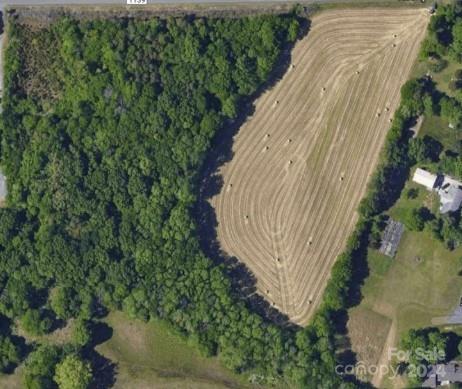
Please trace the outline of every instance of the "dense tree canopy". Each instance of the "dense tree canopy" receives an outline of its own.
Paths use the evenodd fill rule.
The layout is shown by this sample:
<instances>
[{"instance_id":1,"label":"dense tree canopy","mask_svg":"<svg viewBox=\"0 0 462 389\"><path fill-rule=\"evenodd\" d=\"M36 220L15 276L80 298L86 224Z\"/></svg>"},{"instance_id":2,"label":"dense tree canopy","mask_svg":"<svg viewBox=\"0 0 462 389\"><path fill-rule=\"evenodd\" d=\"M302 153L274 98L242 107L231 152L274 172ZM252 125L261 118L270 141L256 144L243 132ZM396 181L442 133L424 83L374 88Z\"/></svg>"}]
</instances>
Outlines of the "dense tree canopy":
<instances>
[{"instance_id":1,"label":"dense tree canopy","mask_svg":"<svg viewBox=\"0 0 462 389\"><path fill-rule=\"evenodd\" d=\"M413 386L421 381L425 378L429 366L434 364L447 362L452 359L454 352L449 346L451 337L454 337L454 334L443 333L438 328L425 328L421 329L412 329L405 333L401 340L402 349L407 352L408 358L404 362L409 373L409 377Z\"/></svg>"},{"instance_id":2,"label":"dense tree canopy","mask_svg":"<svg viewBox=\"0 0 462 389\"><path fill-rule=\"evenodd\" d=\"M89 321L102 308L125 309L131 316L146 319L156 316L166 320L196 341L207 354L218 354L227 366L237 371L252 371L256 379L269 382L282 377L301 387L338 386L342 380L335 373L334 332L329 309L322 309L312 325L302 330L280 328L252 312L233 292L223 265L216 265L202 253L198 243L197 227L191 211L198 193L198 172L214 137L238 114L240 105L267 80L285 46L297 37L299 22L294 15L258 16L234 19L179 18L139 20L128 19L81 21L61 19L38 31L11 20L5 67L5 92L0 130L1 140L0 156L2 168L8 177L9 193L7 208L0 209L0 312L12 319L20 318L27 331L45 333L49 317L64 320L77 316L73 340L78 348L90 342ZM63 386L65 376L84 369L70 368L70 352L40 347L27 360L26 378L31 386L54 377ZM330 307L338 307L339 290L331 290ZM37 318L37 327L31 325L30 318Z\"/></svg>"},{"instance_id":3,"label":"dense tree canopy","mask_svg":"<svg viewBox=\"0 0 462 389\"><path fill-rule=\"evenodd\" d=\"M92 379L92 373L89 364L83 361L76 355L68 355L56 366L56 370L54 378L60 389L87 389Z\"/></svg>"},{"instance_id":4,"label":"dense tree canopy","mask_svg":"<svg viewBox=\"0 0 462 389\"><path fill-rule=\"evenodd\" d=\"M24 366L24 386L28 389L34 389L51 388L55 387L53 379L55 372L55 368L61 357L61 351L56 347L48 345L41 345L28 356Z\"/></svg>"},{"instance_id":5,"label":"dense tree canopy","mask_svg":"<svg viewBox=\"0 0 462 389\"><path fill-rule=\"evenodd\" d=\"M19 363L21 358L21 353L19 347L12 341L11 337L7 336L0 335L0 371L6 372L10 369L12 365Z\"/></svg>"}]
</instances>

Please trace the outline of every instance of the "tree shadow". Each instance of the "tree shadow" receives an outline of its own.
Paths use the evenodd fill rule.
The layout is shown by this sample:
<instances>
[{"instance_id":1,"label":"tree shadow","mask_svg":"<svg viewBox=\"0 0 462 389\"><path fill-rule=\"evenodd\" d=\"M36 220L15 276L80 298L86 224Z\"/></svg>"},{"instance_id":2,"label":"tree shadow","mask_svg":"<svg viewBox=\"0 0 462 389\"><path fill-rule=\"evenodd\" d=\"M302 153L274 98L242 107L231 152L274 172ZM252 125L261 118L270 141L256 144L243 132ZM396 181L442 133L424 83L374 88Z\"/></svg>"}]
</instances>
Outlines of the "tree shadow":
<instances>
[{"instance_id":1,"label":"tree shadow","mask_svg":"<svg viewBox=\"0 0 462 389\"><path fill-rule=\"evenodd\" d=\"M107 324L103 322L92 322L90 331L92 335L91 337L91 341L89 346L94 347L97 345L105 342L112 338L113 334L113 329Z\"/></svg>"},{"instance_id":2,"label":"tree shadow","mask_svg":"<svg viewBox=\"0 0 462 389\"><path fill-rule=\"evenodd\" d=\"M346 300L348 303L347 309L359 305L363 297L362 288L366 280L370 273L369 265L367 260L369 243L369 237L371 229L371 222L368 222L361 231L359 237L359 244L352 252L352 259L351 264L352 274L349 287L348 296ZM345 327L347 322L345 321Z\"/></svg>"},{"instance_id":3,"label":"tree shadow","mask_svg":"<svg viewBox=\"0 0 462 389\"><path fill-rule=\"evenodd\" d=\"M51 326L49 330L49 333L51 333L57 330L65 328L66 324L67 326L67 321L57 317L53 312L51 312L47 311L46 316L46 317L50 318L51 322Z\"/></svg>"},{"instance_id":4,"label":"tree shadow","mask_svg":"<svg viewBox=\"0 0 462 389\"><path fill-rule=\"evenodd\" d=\"M85 358L89 360L91 364L93 375L93 381L90 386L91 389L103 389L112 388L116 381L117 369L117 365L109 359L100 354L92 349L87 351Z\"/></svg>"},{"instance_id":5,"label":"tree shadow","mask_svg":"<svg viewBox=\"0 0 462 389\"><path fill-rule=\"evenodd\" d=\"M3 373L8 374L13 374L15 370L33 349L32 345L27 343L23 337L15 335L10 335L10 339L17 349L19 356L19 362L15 363L11 363L3 369Z\"/></svg>"},{"instance_id":6,"label":"tree shadow","mask_svg":"<svg viewBox=\"0 0 462 389\"><path fill-rule=\"evenodd\" d=\"M295 324L289 321L287 316L271 306L272 305L256 292L256 277L246 265L237 258L230 256L221 249L217 236L218 221L214 208L210 205L209 200L223 189L223 178L220 173L220 167L231 160L234 155L232 148L235 136L241 127L255 112L254 101L264 93L276 85L286 73L291 63L291 52L295 43L287 45L283 50L267 81L259 87L255 93L244 100L240 105L238 116L232 120L228 120L216 134L209 151L199 172L197 185L198 191L198 200L192 212L197 222L200 244L203 252L217 264L224 264L231 281L234 294L245 301L251 310L261 315L264 319L284 327L297 328ZM310 22L307 18L299 17L300 29L297 41L308 34L310 27Z\"/></svg>"},{"instance_id":7,"label":"tree shadow","mask_svg":"<svg viewBox=\"0 0 462 389\"><path fill-rule=\"evenodd\" d=\"M458 347L460 343L461 341L462 343L462 337L460 336L456 333L452 331L445 334L447 335L447 342L446 357L445 361L447 362L451 361L455 359L460 355L460 351Z\"/></svg>"}]
</instances>

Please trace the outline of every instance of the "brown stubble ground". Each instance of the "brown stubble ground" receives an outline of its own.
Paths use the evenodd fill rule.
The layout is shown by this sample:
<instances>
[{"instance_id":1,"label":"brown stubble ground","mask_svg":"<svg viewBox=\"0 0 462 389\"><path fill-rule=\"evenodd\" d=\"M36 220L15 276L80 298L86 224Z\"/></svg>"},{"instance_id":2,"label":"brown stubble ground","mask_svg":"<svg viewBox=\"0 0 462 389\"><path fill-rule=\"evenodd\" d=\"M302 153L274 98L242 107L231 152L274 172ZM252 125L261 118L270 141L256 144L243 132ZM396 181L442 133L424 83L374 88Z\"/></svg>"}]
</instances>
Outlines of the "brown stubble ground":
<instances>
[{"instance_id":1,"label":"brown stubble ground","mask_svg":"<svg viewBox=\"0 0 462 389\"><path fill-rule=\"evenodd\" d=\"M362 307L356 307L349 311L349 318L347 326L350 339L351 339L352 349L355 353L357 361L357 374L359 379L366 381L370 381L373 377L370 369L376 366L388 366L388 360L389 348L394 344L392 343L396 330L396 326L391 319L376 312L370 309ZM380 387L373 382L374 387Z\"/></svg>"},{"instance_id":2,"label":"brown stubble ground","mask_svg":"<svg viewBox=\"0 0 462 389\"><path fill-rule=\"evenodd\" d=\"M342 250L357 220L356 208L365 192L367 181L374 169L394 112L399 103L399 90L408 77L429 19L428 12L422 9L367 8L324 11L314 16L310 33L295 45L292 55L292 64L281 81L258 99L254 115L242 126L234 140L232 161L221 167L224 183L222 192L211 200L218 218L218 237L224 251L244 262L256 276L258 290L273 305L297 323L306 324L320 301L334 260Z\"/></svg>"}]
</instances>

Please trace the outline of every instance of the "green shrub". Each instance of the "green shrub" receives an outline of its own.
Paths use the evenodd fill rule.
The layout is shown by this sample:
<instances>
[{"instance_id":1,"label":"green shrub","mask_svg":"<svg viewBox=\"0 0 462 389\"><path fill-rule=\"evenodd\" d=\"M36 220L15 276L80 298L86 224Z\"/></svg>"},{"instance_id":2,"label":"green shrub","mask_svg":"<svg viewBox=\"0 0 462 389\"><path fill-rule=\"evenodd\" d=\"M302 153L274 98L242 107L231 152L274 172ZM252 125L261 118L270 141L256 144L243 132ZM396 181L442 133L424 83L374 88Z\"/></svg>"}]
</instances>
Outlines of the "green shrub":
<instances>
[{"instance_id":1,"label":"green shrub","mask_svg":"<svg viewBox=\"0 0 462 389\"><path fill-rule=\"evenodd\" d=\"M406 192L406 198L409 199L416 199L418 197L419 193L419 189L417 188L409 188Z\"/></svg>"},{"instance_id":2,"label":"green shrub","mask_svg":"<svg viewBox=\"0 0 462 389\"><path fill-rule=\"evenodd\" d=\"M445 69L447 67L448 63L446 60L438 57L433 56L428 59L428 67L429 71L436 73L438 73Z\"/></svg>"}]
</instances>

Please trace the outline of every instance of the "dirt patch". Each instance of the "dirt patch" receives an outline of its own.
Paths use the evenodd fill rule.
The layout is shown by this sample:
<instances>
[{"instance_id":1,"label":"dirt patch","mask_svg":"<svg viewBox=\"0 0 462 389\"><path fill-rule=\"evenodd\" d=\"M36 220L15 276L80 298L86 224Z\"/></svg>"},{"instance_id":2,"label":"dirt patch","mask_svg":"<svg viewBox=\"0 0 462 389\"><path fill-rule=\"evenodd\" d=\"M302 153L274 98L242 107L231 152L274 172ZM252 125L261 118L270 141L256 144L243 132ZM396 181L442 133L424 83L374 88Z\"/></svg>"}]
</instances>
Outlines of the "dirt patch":
<instances>
[{"instance_id":1,"label":"dirt patch","mask_svg":"<svg viewBox=\"0 0 462 389\"><path fill-rule=\"evenodd\" d=\"M392 321L388 318L373 311L365 308L355 308L350 311L350 317L347 326L350 339L352 346L352 350L356 353L357 361L361 366L366 368L383 363L387 364L388 352L387 342L392 326ZM362 372L362 376L357 377L368 382L374 377L366 372Z\"/></svg>"},{"instance_id":2,"label":"dirt patch","mask_svg":"<svg viewBox=\"0 0 462 389\"><path fill-rule=\"evenodd\" d=\"M59 328L48 334L43 335L35 336L29 334L23 330L18 322L16 322L13 332L17 335L26 339L28 343L35 342L42 342L59 345L63 345L67 343L71 342L73 330L74 330L74 319L69 319L63 327Z\"/></svg>"},{"instance_id":3,"label":"dirt patch","mask_svg":"<svg viewBox=\"0 0 462 389\"><path fill-rule=\"evenodd\" d=\"M390 363L393 363L390 360L390 351L393 346L397 343L397 326L395 321L393 321L385 341L383 345L382 353L380 358L378 362L378 366L388 366L390 369ZM374 387L381 387L383 381L385 377L385 370L379 369L372 379L371 382ZM398 377L392 379L398 379Z\"/></svg>"},{"instance_id":4,"label":"dirt patch","mask_svg":"<svg viewBox=\"0 0 462 389\"><path fill-rule=\"evenodd\" d=\"M367 182L375 167L395 110L399 103L399 89L408 77L429 20L428 12L421 9L370 9L327 10L314 16L310 33L295 46L289 68L281 81L258 99L254 115L240 128L233 145L234 159L220 168L224 183L221 193L212 199L218 221L218 237L224 252L244 262L256 276L258 290L270 303L299 324L306 324L320 302L334 260L343 249L357 221L356 209L365 192Z\"/></svg>"}]
</instances>

